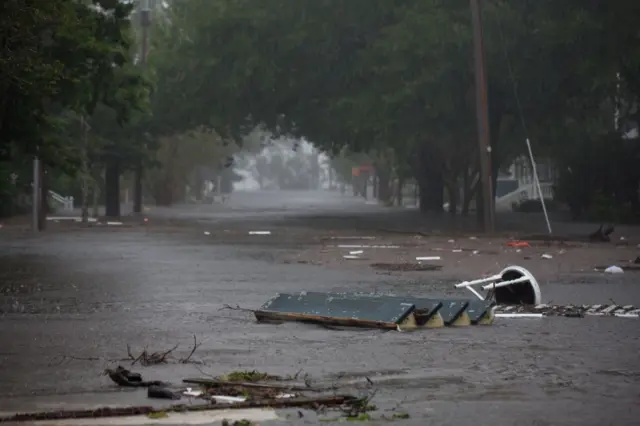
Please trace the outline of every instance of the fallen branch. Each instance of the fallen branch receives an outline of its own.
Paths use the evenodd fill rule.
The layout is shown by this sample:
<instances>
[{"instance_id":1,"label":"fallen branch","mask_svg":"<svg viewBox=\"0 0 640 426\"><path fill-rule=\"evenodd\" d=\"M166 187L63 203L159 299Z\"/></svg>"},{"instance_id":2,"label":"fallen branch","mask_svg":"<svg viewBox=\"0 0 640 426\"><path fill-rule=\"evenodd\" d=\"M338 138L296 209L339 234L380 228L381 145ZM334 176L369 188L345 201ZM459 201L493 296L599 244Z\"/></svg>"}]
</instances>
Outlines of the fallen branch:
<instances>
[{"instance_id":1,"label":"fallen branch","mask_svg":"<svg viewBox=\"0 0 640 426\"><path fill-rule=\"evenodd\" d=\"M190 362L191 358L195 352L202 343L198 343L197 340L195 333L193 336L193 346L189 355L185 358L180 359L179 362L183 364L186 364Z\"/></svg>"},{"instance_id":2,"label":"fallen branch","mask_svg":"<svg viewBox=\"0 0 640 426\"><path fill-rule=\"evenodd\" d=\"M132 354L130 346L127 343L127 353L130 360L132 360L132 366L139 362L142 366L146 366L155 365L166 363L169 355L179 347L179 343L170 349L163 352L154 352L150 354L148 353L146 348L136 357Z\"/></svg>"},{"instance_id":3,"label":"fallen branch","mask_svg":"<svg viewBox=\"0 0 640 426\"><path fill-rule=\"evenodd\" d=\"M239 305L237 305L234 307L230 305L226 304L219 310L229 310L245 312L251 313L255 313L256 310L255 310L244 308L239 307Z\"/></svg>"},{"instance_id":4,"label":"fallen branch","mask_svg":"<svg viewBox=\"0 0 640 426\"><path fill-rule=\"evenodd\" d=\"M217 404L185 405L181 404L173 405L159 410L150 406L128 407L119 407L113 408L105 407L92 410L63 410L51 412L22 413L9 416L0 416L0 422L28 422L44 420L63 420L87 418L98 418L124 416L145 415L164 412L193 412L249 408L286 408L301 407L336 406L354 403L358 399L352 396L347 395L343 396L329 396L313 398L268 399L216 405Z\"/></svg>"},{"instance_id":5,"label":"fallen branch","mask_svg":"<svg viewBox=\"0 0 640 426\"><path fill-rule=\"evenodd\" d=\"M195 378L191 379L183 379L183 383L191 384L195 384L208 387L231 387L229 386L238 387L252 388L271 389L276 389L284 391L295 391L302 392L306 391L315 392L320 392L330 390L334 390L334 388L313 388L309 386L290 385L272 384L263 383L243 382L226 381L213 379L206 379Z\"/></svg>"},{"instance_id":6,"label":"fallen branch","mask_svg":"<svg viewBox=\"0 0 640 426\"><path fill-rule=\"evenodd\" d=\"M124 387L145 387L158 386L162 387L167 385L166 383L159 381L144 381L142 377L139 373L134 373L119 366L115 369L105 369L104 374L109 376L112 381L118 385Z\"/></svg>"}]
</instances>

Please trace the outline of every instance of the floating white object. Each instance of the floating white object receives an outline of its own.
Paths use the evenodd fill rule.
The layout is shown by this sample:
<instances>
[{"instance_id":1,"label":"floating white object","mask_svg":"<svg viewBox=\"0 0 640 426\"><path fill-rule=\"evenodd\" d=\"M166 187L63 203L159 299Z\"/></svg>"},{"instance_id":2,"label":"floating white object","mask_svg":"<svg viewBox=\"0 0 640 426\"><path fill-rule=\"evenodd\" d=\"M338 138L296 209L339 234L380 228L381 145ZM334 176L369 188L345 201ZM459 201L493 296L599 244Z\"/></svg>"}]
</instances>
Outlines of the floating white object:
<instances>
[{"instance_id":1,"label":"floating white object","mask_svg":"<svg viewBox=\"0 0 640 426\"><path fill-rule=\"evenodd\" d=\"M118 226L123 225L123 222L115 221L108 221L105 223L109 226Z\"/></svg>"},{"instance_id":2,"label":"floating white object","mask_svg":"<svg viewBox=\"0 0 640 426\"><path fill-rule=\"evenodd\" d=\"M611 266L605 269L605 273L615 274L619 274L624 273L623 269L621 267L617 266L613 265L615 266Z\"/></svg>"},{"instance_id":3,"label":"floating white object","mask_svg":"<svg viewBox=\"0 0 640 426\"><path fill-rule=\"evenodd\" d=\"M636 313L616 313L612 314L616 317L623 318L631 318L636 319L640 318L640 314Z\"/></svg>"},{"instance_id":4,"label":"floating white object","mask_svg":"<svg viewBox=\"0 0 640 426\"><path fill-rule=\"evenodd\" d=\"M194 390L191 388L187 388L185 392L182 393L186 396L191 396L196 397L201 396L203 392L199 390Z\"/></svg>"},{"instance_id":5,"label":"floating white object","mask_svg":"<svg viewBox=\"0 0 640 426\"><path fill-rule=\"evenodd\" d=\"M271 235L271 231L249 231L249 235Z\"/></svg>"},{"instance_id":6,"label":"floating white object","mask_svg":"<svg viewBox=\"0 0 640 426\"><path fill-rule=\"evenodd\" d=\"M548 254L544 253L546 254L542 254L541 257L541 258L546 259L552 259L553 257L552 255Z\"/></svg>"},{"instance_id":7,"label":"floating white object","mask_svg":"<svg viewBox=\"0 0 640 426\"><path fill-rule=\"evenodd\" d=\"M521 319L542 318L544 317L544 315L540 313L496 313L495 316L497 318L504 318Z\"/></svg>"},{"instance_id":8,"label":"floating white object","mask_svg":"<svg viewBox=\"0 0 640 426\"><path fill-rule=\"evenodd\" d=\"M357 255L362 254L365 252L362 250L358 250L354 251L350 251L349 254L352 255Z\"/></svg>"},{"instance_id":9,"label":"floating white object","mask_svg":"<svg viewBox=\"0 0 640 426\"><path fill-rule=\"evenodd\" d=\"M297 395L293 394L281 393L283 394L279 394L274 398L279 399L293 398Z\"/></svg>"},{"instance_id":10,"label":"floating white object","mask_svg":"<svg viewBox=\"0 0 640 426\"><path fill-rule=\"evenodd\" d=\"M455 243L455 240L451 239L447 241L450 243Z\"/></svg>"},{"instance_id":11,"label":"floating white object","mask_svg":"<svg viewBox=\"0 0 640 426\"><path fill-rule=\"evenodd\" d=\"M212 234L208 231L206 231L205 230L204 235L208 236Z\"/></svg>"},{"instance_id":12,"label":"floating white object","mask_svg":"<svg viewBox=\"0 0 640 426\"><path fill-rule=\"evenodd\" d=\"M246 401L246 398L244 397L224 396L220 395L213 395L212 398L214 400L218 403L233 403L242 402Z\"/></svg>"},{"instance_id":13,"label":"floating white object","mask_svg":"<svg viewBox=\"0 0 640 426\"><path fill-rule=\"evenodd\" d=\"M454 285L455 288L465 288L470 291L481 300L485 300L485 296L481 295L473 286L482 285L482 290L494 292L495 301L499 304L510 304L509 300L516 294L521 302L531 305L537 305L541 304L541 293L539 285L531 273L524 268L517 266L509 266L503 270L498 274L479 279L464 282Z\"/></svg>"},{"instance_id":14,"label":"floating white object","mask_svg":"<svg viewBox=\"0 0 640 426\"><path fill-rule=\"evenodd\" d=\"M474 255L479 254L479 250L475 250L472 252Z\"/></svg>"},{"instance_id":15,"label":"floating white object","mask_svg":"<svg viewBox=\"0 0 640 426\"><path fill-rule=\"evenodd\" d=\"M455 249L451 251L454 253L460 253L464 250L459 249Z\"/></svg>"},{"instance_id":16,"label":"floating white object","mask_svg":"<svg viewBox=\"0 0 640 426\"><path fill-rule=\"evenodd\" d=\"M477 240L477 237L474 236L470 236L469 239L472 240Z\"/></svg>"},{"instance_id":17,"label":"floating white object","mask_svg":"<svg viewBox=\"0 0 640 426\"><path fill-rule=\"evenodd\" d=\"M354 255L344 255L343 258L346 259L352 260L363 259L360 256Z\"/></svg>"},{"instance_id":18,"label":"floating white object","mask_svg":"<svg viewBox=\"0 0 640 426\"><path fill-rule=\"evenodd\" d=\"M441 257L439 256L429 256L425 257L416 257L416 260L419 261L428 261L441 260Z\"/></svg>"}]
</instances>

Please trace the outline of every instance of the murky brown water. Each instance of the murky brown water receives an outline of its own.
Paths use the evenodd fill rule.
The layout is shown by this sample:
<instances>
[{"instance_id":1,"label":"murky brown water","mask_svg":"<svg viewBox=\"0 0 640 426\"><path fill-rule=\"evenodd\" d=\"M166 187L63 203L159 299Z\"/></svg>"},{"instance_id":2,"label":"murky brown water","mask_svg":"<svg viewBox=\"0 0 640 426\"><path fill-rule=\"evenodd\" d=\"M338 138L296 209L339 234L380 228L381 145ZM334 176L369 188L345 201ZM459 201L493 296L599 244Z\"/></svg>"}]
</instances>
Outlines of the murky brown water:
<instances>
[{"instance_id":1,"label":"murky brown water","mask_svg":"<svg viewBox=\"0 0 640 426\"><path fill-rule=\"evenodd\" d=\"M319 382L348 382L359 392L367 392L363 375L377 383L375 401L381 412L395 408L412 414L404 424L458 424L469 421L484 425L635 425L640 411L640 321L610 318L551 318L540 320L503 320L490 327L451 328L411 333L368 331L339 331L298 324L256 324L250 314L219 309L225 304L256 308L278 291L393 291L417 294L450 292L450 281L404 283L390 277L333 270L307 265L284 265L273 262L282 246L219 245L203 236L200 229L187 229L169 234L134 229L115 232L77 231L25 238L0 240L0 397L0 411L42 409L63 402L146 403L144 395L118 392L100 372L112 360L125 357L127 343L135 350L168 348L181 342L177 355L188 354L193 333L203 343L194 356L208 366L168 365L143 369L148 378L178 382L182 377L202 375L199 368L215 375L238 369L259 369L275 374L292 374L301 369ZM627 280L622 283L567 283L546 285L544 291L559 302L581 292L606 296L609 286L640 306L640 290ZM290 424L317 423L318 417L311 414L307 418L283 421ZM103 358L98 361L61 360L65 356Z\"/></svg>"}]
</instances>

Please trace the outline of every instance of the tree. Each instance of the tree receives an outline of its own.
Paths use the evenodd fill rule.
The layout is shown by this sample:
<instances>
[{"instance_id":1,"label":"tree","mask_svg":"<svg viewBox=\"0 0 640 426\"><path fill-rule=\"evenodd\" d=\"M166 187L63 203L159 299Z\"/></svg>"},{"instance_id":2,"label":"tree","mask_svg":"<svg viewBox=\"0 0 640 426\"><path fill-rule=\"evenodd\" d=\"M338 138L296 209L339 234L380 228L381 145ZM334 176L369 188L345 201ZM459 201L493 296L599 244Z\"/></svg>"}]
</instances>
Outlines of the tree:
<instances>
[{"instance_id":1,"label":"tree","mask_svg":"<svg viewBox=\"0 0 640 426\"><path fill-rule=\"evenodd\" d=\"M203 128L199 128L185 134L160 138L160 144L158 149L155 153L156 167L151 168L148 178L148 183L157 205L169 206L177 200L184 200L186 187L189 183L193 191L193 196L198 200L202 199L205 180L217 182L216 176L222 176L224 170L231 166L232 156L237 150L236 145L224 140L214 131Z\"/></svg>"},{"instance_id":2,"label":"tree","mask_svg":"<svg viewBox=\"0 0 640 426\"><path fill-rule=\"evenodd\" d=\"M274 134L309 138L323 151L334 154L344 150L374 154L387 175L413 175L419 181L422 210L441 212L446 188L452 213L456 213L459 198L466 212L478 186L471 20L468 1L408 0L329 0L306 2L290 0L232 1L175 0L171 6L162 43L166 55L157 57L156 70L160 84L151 132L158 135L178 134L200 124L214 127L223 137L236 139L259 124ZM489 83L489 108L494 182L501 167L514 157L525 152L524 137L532 138L536 151L554 156L561 163L574 163L584 141L590 138L600 139L609 133L614 104L632 106L637 97L637 55L621 54L620 45L636 53L637 35L630 22L626 29L615 28L618 16L633 16L638 7L631 1L589 2L571 0L560 5L550 0L516 3L503 0L485 1L484 16ZM638 113L633 108L626 108L626 121ZM520 123L522 116L530 124L526 130ZM616 88L616 73L620 73L620 89ZM461 181L464 195L458 196Z\"/></svg>"},{"instance_id":3,"label":"tree","mask_svg":"<svg viewBox=\"0 0 640 426\"><path fill-rule=\"evenodd\" d=\"M3 4L0 32L3 36L3 48L0 60L0 91L2 98L0 113L0 149L6 161L18 157L38 155L47 168L64 168L69 173L75 173L86 155L70 136L69 127L77 126L78 117L91 117L101 105L114 112L113 126L126 124L146 94L138 88L145 86L141 76L127 70L131 47L129 16L132 5L112 0L79 1L73 0L57 0L38 2L9 0Z\"/></svg>"}]
</instances>

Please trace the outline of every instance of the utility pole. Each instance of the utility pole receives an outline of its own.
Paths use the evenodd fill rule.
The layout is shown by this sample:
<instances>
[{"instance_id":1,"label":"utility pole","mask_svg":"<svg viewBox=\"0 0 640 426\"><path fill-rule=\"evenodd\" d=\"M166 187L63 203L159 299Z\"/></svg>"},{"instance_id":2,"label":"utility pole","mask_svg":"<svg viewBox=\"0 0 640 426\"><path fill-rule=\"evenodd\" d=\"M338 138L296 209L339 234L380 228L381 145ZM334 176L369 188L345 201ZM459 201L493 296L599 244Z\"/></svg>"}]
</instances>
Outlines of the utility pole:
<instances>
[{"instance_id":1,"label":"utility pole","mask_svg":"<svg viewBox=\"0 0 640 426\"><path fill-rule=\"evenodd\" d=\"M487 85L484 58L484 48L480 4L480 0L470 0L470 4L472 15L474 49L476 100L477 125L480 162L480 182L482 190L484 221L484 231L491 234L495 229L494 207L492 184L491 153L490 136L488 114L488 108Z\"/></svg>"},{"instance_id":2,"label":"utility pole","mask_svg":"<svg viewBox=\"0 0 640 426\"><path fill-rule=\"evenodd\" d=\"M84 115L81 115L80 120L83 141L82 142L82 197L81 220L84 225L88 224L89 214L89 208L88 206L89 202L88 198L89 194L89 161L88 156L89 152L88 141L88 136L89 126Z\"/></svg>"},{"instance_id":3,"label":"utility pole","mask_svg":"<svg viewBox=\"0 0 640 426\"><path fill-rule=\"evenodd\" d=\"M141 0L140 5L139 13L142 32L141 61L140 62L142 67L146 68L148 52L149 34L149 29L151 22L151 11L149 5L149 0ZM134 201L133 211L136 215L142 212L142 189L143 167L141 154L136 166L134 177Z\"/></svg>"}]
</instances>

